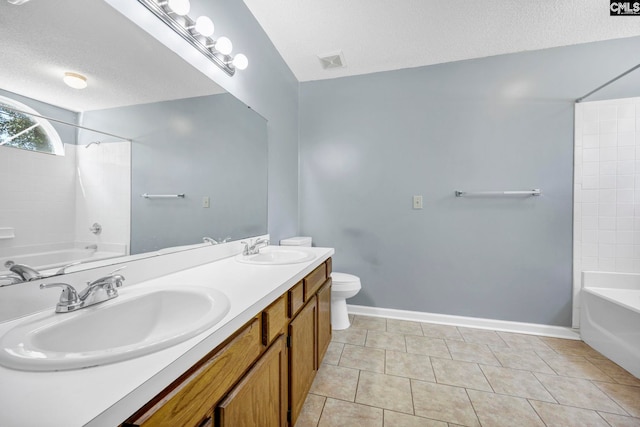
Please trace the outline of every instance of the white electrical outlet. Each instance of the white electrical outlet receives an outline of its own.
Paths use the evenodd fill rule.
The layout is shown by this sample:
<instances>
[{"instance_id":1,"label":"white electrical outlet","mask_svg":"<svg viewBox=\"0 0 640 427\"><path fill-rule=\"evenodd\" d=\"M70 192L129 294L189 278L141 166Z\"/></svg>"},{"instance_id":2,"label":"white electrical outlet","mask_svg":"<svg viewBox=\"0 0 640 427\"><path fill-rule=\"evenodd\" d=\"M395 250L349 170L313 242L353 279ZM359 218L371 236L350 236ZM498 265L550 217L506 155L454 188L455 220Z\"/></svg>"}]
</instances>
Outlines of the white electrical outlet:
<instances>
[{"instance_id":1,"label":"white electrical outlet","mask_svg":"<svg viewBox=\"0 0 640 427\"><path fill-rule=\"evenodd\" d=\"M420 195L414 195L413 198L413 209L423 209L423 197Z\"/></svg>"},{"instance_id":2,"label":"white electrical outlet","mask_svg":"<svg viewBox=\"0 0 640 427\"><path fill-rule=\"evenodd\" d=\"M202 207L205 208L209 208L210 206L210 197L208 196L204 196L202 200Z\"/></svg>"}]
</instances>

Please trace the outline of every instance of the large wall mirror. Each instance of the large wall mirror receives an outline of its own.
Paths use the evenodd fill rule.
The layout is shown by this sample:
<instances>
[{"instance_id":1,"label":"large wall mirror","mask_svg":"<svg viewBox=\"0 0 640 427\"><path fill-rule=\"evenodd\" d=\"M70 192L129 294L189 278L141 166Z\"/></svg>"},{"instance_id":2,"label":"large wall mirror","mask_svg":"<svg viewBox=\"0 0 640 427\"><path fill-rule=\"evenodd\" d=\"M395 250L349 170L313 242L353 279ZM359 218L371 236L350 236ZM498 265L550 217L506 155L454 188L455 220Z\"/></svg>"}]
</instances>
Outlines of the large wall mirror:
<instances>
[{"instance_id":1,"label":"large wall mirror","mask_svg":"<svg viewBox=\"0 0 640 427\"><path fill-rule=\"evenodd\" d=\"M0 36L3 41L3 60L0 66L0 105L5 104L4 120L12 107L35 123L50 123L64 148L53 154L12 147L20 131L0 130L0 257L0 275L8 275L11 261L49 270L77 260L89 261L97 253L109 257L133 254L155 254L202 245L204 237L223 242L267 233L267 125L264 119L101 0L60 0L55 2L31 1L19 6L0 1ZM86 89L73 89L62 82L65 72L82 73L87 79Z\"/></svg>"}]
</instances>

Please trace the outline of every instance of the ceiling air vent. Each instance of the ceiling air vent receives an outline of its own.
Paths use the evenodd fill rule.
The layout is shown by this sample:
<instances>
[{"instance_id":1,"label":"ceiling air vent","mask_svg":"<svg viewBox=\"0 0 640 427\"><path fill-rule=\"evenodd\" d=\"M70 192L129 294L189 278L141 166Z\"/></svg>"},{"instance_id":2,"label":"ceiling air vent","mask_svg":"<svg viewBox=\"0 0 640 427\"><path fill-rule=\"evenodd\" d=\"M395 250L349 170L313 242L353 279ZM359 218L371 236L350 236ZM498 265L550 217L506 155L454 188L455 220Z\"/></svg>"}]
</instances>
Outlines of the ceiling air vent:
<instances>
[{"instance_id":1,"label":"ceiling air vent","mask_svg":"<svg viewBox=\"0 0 640 427\"><path fill-rule=\"evenodd\" d=\"M346 63L342 51L337 51L335 52L317 56L320 60L321 64L324 69L341 68L346 67Z\"/></svg>"}]
</instances>

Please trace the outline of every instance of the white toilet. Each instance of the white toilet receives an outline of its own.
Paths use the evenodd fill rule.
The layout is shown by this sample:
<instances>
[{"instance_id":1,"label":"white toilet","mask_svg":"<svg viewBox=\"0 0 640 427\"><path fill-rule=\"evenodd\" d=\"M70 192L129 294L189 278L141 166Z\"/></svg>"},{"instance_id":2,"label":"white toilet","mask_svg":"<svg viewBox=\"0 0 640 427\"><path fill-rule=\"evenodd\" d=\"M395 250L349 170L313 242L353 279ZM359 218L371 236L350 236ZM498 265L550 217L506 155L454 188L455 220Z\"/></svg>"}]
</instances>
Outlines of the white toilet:
<instances>
[{"instance_id":1,"label":"white toilet","mask_svg":"<svg viewBox=\"0 0 640 427\"><path fill-rule=\"evenodd\" d=\"M361 290L361 282L359 277L349 274L337 272L331 272L332 281L331 296L332 301L331 306L331 317L332 329L337 330L341 330L349 328L350 324L347 309L346 299L354 296ZM312 244L312 237L299 236L281 240L280 243L281 246L303 246L310 247Z\"/></svg>"}]
</instances>

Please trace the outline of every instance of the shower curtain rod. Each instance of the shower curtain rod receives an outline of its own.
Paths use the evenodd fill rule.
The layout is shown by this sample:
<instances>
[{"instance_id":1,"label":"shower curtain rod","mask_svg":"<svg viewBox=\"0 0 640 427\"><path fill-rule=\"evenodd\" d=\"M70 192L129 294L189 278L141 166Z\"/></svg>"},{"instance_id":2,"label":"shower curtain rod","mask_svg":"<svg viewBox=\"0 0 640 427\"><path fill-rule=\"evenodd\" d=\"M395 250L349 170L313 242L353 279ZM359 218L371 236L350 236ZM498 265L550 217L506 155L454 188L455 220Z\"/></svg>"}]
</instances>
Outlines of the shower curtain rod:
<instances>
[{"instance_id":1,"label":"shower curtain rod","mask_svg":"<svg viewBox=\"0 0 640 427\"><path fill-rule=\"evenodd\" d=\"M640 68L640 64L639 64L635 66L609 81L583 96L579 98L576 99L575 102L578 103L582 102L584 99L597 92L603 88L618 80L628 74L639 68Z\"/></svg>"},{"instance_id":2,"label":"shower curtain rod","mask_svg":"<svg viewBox=\"0 0 640 427\"><path fill-rule=\"evenodd\" d=\"M132 139L109 133L95 129L91 128L68 122L58 119L37 114L25 111L8 106L3 104L2 107L4 109L13 110L12 111L44 119L49 121L53 121L59 123L75 127L81 129L98 133L109 136L118 138L126 141L133 142Z\"/></svg>"}]
</instances>

